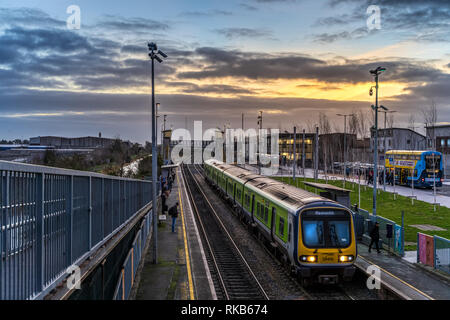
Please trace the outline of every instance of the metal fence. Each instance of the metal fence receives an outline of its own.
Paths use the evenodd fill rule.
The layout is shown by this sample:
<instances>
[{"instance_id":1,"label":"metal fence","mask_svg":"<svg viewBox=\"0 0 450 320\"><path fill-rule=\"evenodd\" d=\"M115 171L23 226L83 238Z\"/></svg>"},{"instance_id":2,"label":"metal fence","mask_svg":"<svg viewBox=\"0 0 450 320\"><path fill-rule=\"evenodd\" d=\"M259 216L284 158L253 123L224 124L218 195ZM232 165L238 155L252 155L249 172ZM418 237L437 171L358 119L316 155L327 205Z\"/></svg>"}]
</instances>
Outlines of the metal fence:
<instances>
[{"instance_id":1,"label":"metal fence","mask_svg":"<svg viewBox=\"0 0 450 320\"><path fill-rule=\"evenodd\" d=\"M121 274L116 286L113 299L116 300L124 300L128 299L136 276L138 266L140 262L143 257L145 245L146 245L147 239L151 237L152 229L152 211L145 217L141 227L136 236L133 242L132 247L129 252L122 267Z\"/></svg>"},{"instance_id":2,"label":"metal fence","mask_svg":"<svg viewBox=\"0 0 450 320\"><path fill-rule=\"evenodd\" d=\"M385 218L381 216L373 216L369 211L359 208L356 213L354 209L355 214L354 218L357 236L361 239L364 240L364 235L368 236L372 227L372 223L375 221L379 223L379 227L380 239L383 245L390 249L395 253L401 256L405 255L404 254L404 227L395 223L394 221ZM387 238L388 230L387 226L388 224L392 225L392 238Z\"/></svg>"},{"instance_id":3,"label":"metal fence","mask_svg":"<svg viewBox=\"0 0 450 320\"><path fill-rule=\"evenodd\" d=\"M450 274L450 240L438 236L434 236L434 267L437 269L447 273L448 274Z\"/></svg>"},{"instance_id":4,"label":"metal fence","mask_svg":"<svg viewBox=\"0 0 450 320\"><path fill-rule=\"evenodd\" d=\"M38 298L51 289L65 275L67 267L77 264L111 237L137 212L151 201L151 182L147 181L128 179L87 172L0 161L0 300Z\"/></svg>"}]
</instances>

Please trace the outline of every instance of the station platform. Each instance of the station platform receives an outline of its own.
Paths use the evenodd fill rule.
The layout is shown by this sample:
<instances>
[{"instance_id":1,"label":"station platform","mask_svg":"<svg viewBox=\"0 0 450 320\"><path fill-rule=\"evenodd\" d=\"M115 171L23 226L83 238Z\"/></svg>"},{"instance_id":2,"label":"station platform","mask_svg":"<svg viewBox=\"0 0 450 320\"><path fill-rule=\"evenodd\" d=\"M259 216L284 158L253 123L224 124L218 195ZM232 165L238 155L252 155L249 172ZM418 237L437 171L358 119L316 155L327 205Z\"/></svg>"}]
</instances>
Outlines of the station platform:
<instances>
[{"instance_id":1,"label":"station platform","mask_svg":"<svg viewBox=\"0 0 450 320\"><path fill-rule=\"evenodd\" d=\"M407 261L382 249L380 254L373 247L371 253L368 252L368 246L358 243L358 256L355 262L356 266L365 272L370 265L374 265L380 268L380 278L382 285L403 299L410 300L450 300L450 282L445 278L425 270Z\"/></svg>"},{"instance_id":2,"label":"station platform","mask_svg":"<svg viewBox=\"0 0 450 320\"><path fill-rule=\"evenodd\" d=\"M169 208L177 202L181 205L178 206L179 215L176 222L176 233L171 232L172 217L167 216L165 221L160 221L158 228L158 263L153 265L153 241L148 247L142 268L138 271L130 299L137 300L210 300L215 298L214 287L209 275L208 266L202 247L200 238L184 184L181 169L177 167L177 176L167 202Z\"/></svg>"}]
</instances>

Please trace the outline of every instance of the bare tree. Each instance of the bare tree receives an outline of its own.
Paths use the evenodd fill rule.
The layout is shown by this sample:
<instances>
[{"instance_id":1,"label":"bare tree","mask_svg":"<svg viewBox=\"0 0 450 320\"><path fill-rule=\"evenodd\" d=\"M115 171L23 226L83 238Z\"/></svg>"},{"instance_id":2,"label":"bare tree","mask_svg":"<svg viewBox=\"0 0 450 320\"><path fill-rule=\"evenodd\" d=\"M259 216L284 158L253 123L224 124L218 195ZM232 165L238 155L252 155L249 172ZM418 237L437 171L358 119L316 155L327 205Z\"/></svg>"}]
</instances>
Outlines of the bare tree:
<instances>
[{"instance_id":1,"label":"bare tree","mask_svg":"<svg viewBox=\"0 0 450 320\"><path fill-rule=\"evenodd\" d=\"M331 126L328 118L327 115L321 112L319 115L319 130L321 134L326 134L331 133Z\"/></svg>"},{"instance_id":2,"label":"bare tree","mask_svg":"<svg viewBox=\"0 0 450 320\"><path fill-rule=\"evenodd\" d=\"M393 128L394 126L394 115L393 113L389 113L387 117L387 125L389 128Z\"/></svg>"},{"instance_id":3,"label":"bare tree","mask_svg":"<svg viewBox=\"0 0 450 320\"><path fill-rule=\"evenodd\" d=\"M356 134L358 133L359 125L359 118L355 110L354 111L353 109L352 114L349 118L349 131L347 131L351 134Z\"/></svg>"},{"instance_id":4,"label":"bare tree","mask_svg":"<svg viewBox=\"0 0 450 320\"><path fill-rule=\"evenodd\" d=\"M436 147L435 139L436 141L435 133L435 129L434 127L437 121L437 108L435 103L432 99L431 104L431 105L422 109L422 114L424 119L424 123L426 128L430 128L426 130L427 140L427 147L430 148L435 149Z\"/></svg>"}]
</instances>

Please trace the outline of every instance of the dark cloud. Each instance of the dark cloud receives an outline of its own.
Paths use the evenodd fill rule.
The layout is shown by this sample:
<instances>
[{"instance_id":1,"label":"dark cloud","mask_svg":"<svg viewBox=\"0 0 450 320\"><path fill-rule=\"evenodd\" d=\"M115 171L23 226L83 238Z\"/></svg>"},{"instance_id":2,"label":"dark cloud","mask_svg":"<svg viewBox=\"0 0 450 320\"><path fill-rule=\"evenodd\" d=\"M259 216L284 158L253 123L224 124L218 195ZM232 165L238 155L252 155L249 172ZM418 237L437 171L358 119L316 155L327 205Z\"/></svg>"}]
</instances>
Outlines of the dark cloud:
<instances>
[{"instance_id":1,"label":"dark cloud","mask_svg":"<svg viewBox=\"0 0 450 320\"><path fill-rule=\"evenodd\" d=\"M180 13L180 16L194 17L198 18L199 17L203 17L222 16L229 16L233 14L231 11L221 10L219 10L215 9L217 10L201 11L185 11Z\"/></svg>"},{"instance_id":2,"label":"dark cloud","mask_svg":"<svg viewBox=\"0 0 450 320\"><path fill-rule=\"evenodd\" d=\"M82 51L91 51L93 47L86 38L74 32L68 30L54 29L27 29L20 27L13 27L5 30L3 35L0 36L0 41L1 45L16 49L25 49L31 51L37 51L52 50L64 53L72 53Z\"/></svg>"},{"instance_id":3,"label":"dark cloud","mask_svg":"<svg viewBox=\"0 0 450 320\"><path fill-rule=\"evenodd\" d=\"M317 34L312 37L314 37L314 41L326 44L328 44L335 41L344 39L346 40L355 39L359 39L368 35L371 33L373 34L377 32L377 29L369 31L366 27L360 27L350 32L346 31L335 33L327 33Z\"/></svg>"},{"instance_id":4,"label":"dark cloud","mask_svg":"<svg viewBox=\"0 0 450 320\"><path fill-rule=\"evenodd\" d=\"M256 11L259 9L256 7L245 3L241 3L240 6L245 9L249 11Z\"/></svg>"},{"instance_id":5,"label":"dark cloud","mask_svg":"<svg viewBox=\"0 0 450 320\"><path fill-rule=\"evenodd\" d=\"M110 30L127 31L137 32L138 31L165 31L171 28L170 27L169 24L162 22L150 19L142 18L127 18L107 15L94 27L98 27Z\"/></svg>"},{"instance_id":6,"label":"dark cloud","mask_svg":"<svg viewBox=\"0 0 450 320\"><path fill-rule=\"evenodd\" d=\"M229 39L238 38L270 38L272 37L272 33L270 31L261 29L247 28L238 28L234 27L236 28L227 28L217 29L215 30L217 33L222 35Z\"/></svg>"},{"instance_id":7,"label":"dark cloud","mask_svg":"<svg viewBox=\"0 0 450 320\"><path fill-rule=\"evenodd\" d=\"M368 71L381 64L389 70L382 78L389 80L406 82L423 81L429 81L442 74L442 72L421 62L403 60L390 60L373 62L369 60L347 60L345 64L338 64L307 56L282 54L274 55L247 52L231 51L215 48L199 48L195 51L208 64L200 71L182 72L177 75L181 79L199 79L229 77L239 77L253 79L309 79L327 82L341 82L354 83L370 81L371 77Z\"/></svg>"},{"instance_id":8,"label":"dark cloud","mask_svg":"<svg viewBox=\"0 0 450 320\"><path fill-rule=\"evenodd\" d=\"M0 25L8 25L6 26L18 25L32 27L39 26L40 28L45 27L62 27L66 25L65 21L55 19L50 16L46 13L38 9L30 8L0 8Z\"/></svg>"},{"instance_id":9,"label":"dark cloud","mask_svg":"<svg viewBox=\"0 0 450 320\"><path fill-rule=\"evenodd\" d=\"M328 3L333 7L340 4L351 4L355 6L347 13L335 16L319 18L312 26L334 27L342 27L347 26L347 30L336 31L329 33L316 34L312 35L314 40L324 42L331 42L339 40L356 39L365 36L371 36L377 33L375 30L369 30L366 26L366 21L369 16L366 12L367 8L371 5L376 5L380 7L381 25L379 32L394 32L404 38L413 39L417 41L438 42L446 42L450 41L450 8L447 1L407 1L383 0L375 2L367 0L363 2L354 0L333 0ZM356 24L360 26L352 31L348 30L351 26Z\"/></svg>"}]
</instances>

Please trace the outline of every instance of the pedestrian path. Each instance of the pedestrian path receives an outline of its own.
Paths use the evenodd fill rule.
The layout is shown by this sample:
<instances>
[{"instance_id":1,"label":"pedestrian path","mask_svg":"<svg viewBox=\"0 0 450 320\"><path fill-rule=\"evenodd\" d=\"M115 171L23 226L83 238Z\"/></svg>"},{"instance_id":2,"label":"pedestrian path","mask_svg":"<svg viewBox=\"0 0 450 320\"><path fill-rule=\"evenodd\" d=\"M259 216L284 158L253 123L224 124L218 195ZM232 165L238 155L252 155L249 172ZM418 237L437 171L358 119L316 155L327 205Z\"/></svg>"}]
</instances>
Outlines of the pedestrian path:
<instances>
[{"instance_id":1,"label":"pedestrian path","mask_svg":"<svg viewBox=\"0 0 450 320\"><path fill-rule=\"evenodd\" d=\"M158 229L158 263L153 265L153 243L151 243L147 252L142 270L138 274L138 279L135 290L136 294L130 299L143 300L207 300L216 299L214 287L210 274L190 202L186 190L181 171L178 167L176 179L173 184L172 190L167 200L167 204L170 209L177 201L179 205L179 213L176 224L176 232L172 234L171 227L172 219L168 216L166 221L160 221Z\"/></svg>"},{"instance_id":2,"label":"pedestrian path","mask_svg":"<svg viewBox=\"0 0 450 320\"><path fill-rule=\"evenodd\" d=\"M181 220L181 215L179 215L179 219L177 219L176 230L175 234L171 232L171 221L170 217L165 221L160 222L158 226L158 263L153 265L153 239L146 254L143 268L139 275L140 279L135 298L137 300L187 300L189 297L189 292L188 275L186 265L186 255L184 249L184 238ZM179 201L178 196L178 184L175 183L167 200L167 204L169 208Z\"/></svg>"},{"instance_id":3,"label":"pedestrian path","mask_svg":"<svg viewBox=\"0 0 450 320\"><path fill-rule=\"evenodd\" d=\"M368 251L368 246L358 243L358 257L355 263L361 268L367 269L367 266L374 265L380 268L381 272L381 280L386 282L387 285L392 287L393 290L413 299L425 299L450 300L450 282L444 278L427 271L422 268L399 257L391 254L384 250L378 253L374 249L370 254Z\"/></svg>"},{"instance_id":4,"label":"pedestrian path","mask_svg":"<svg viewBox=\"0 0 450 320\"><path fill-rule=\"evenodd\" d=\"M395 187L391 185L385 185L386 192L394 193L407 197L415 196L415 199L433 204L434 203L450 208L450 196L443 195L438 193L435 196L432 189L421 189L402 186L396 185ZM318 176L319 179L338 180L343 180L343 175L329 174L326 176L320 172ZM285 168L279 172L278 176L292 177L292 168ZM356 178L347 177L346 181L356 183L360 182L362 186L363 185L372 186L366 184L365 180L361 179L360 181ZM305 171L305 176L308 178L314 178L314 170L306 168ZM377 184L377 188L384 191L384 185L381 184ZM301 177L302 170L300 167L297 172L297 177ZM251 166L247 165L245 169L249 169ZM253 170L257 170L254 167ZM450 183L443 183L446 184L450 184Z\"/></svg>"}]
</instances>

